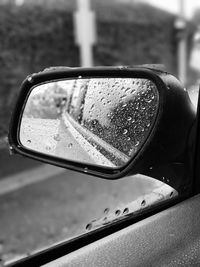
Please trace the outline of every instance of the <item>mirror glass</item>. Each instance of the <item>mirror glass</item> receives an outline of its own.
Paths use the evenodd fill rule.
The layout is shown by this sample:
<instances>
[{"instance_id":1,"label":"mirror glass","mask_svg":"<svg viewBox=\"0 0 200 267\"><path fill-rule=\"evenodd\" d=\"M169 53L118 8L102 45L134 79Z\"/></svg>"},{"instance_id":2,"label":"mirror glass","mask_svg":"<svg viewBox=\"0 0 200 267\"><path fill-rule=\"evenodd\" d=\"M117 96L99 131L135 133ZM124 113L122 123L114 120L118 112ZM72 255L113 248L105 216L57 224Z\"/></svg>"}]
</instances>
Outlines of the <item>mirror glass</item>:
<instances>
[{"instance_id":1,"label":"mirror glass","mask_svg":"<svg viewBox=\"0 0 200 267\"><path fill-rule=\"evenodd\" d=\"M114 168L123 166L134 156L146 140L156 117L159 103L159 95L155 84L150 80L138 78L79 78L71 80L65 80L53 81L39 85L33 88L29 96L24 109L21 121L19 136L21 144L28 149L61 158L74 161L95 165Z\"/></svg>"}]
</instances>

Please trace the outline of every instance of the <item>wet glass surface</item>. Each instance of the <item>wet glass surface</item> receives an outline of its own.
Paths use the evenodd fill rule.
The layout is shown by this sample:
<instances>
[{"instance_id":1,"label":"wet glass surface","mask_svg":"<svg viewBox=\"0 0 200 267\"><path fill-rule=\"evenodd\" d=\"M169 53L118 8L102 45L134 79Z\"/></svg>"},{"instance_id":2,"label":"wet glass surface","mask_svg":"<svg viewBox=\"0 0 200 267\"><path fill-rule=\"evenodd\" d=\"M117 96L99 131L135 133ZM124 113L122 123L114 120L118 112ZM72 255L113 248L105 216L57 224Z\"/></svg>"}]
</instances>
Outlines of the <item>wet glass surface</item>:
<instances>
[{"instance_id":1,"label":"wet glass surface","mask_svg":"<svg viewBox=\"0 0 200 267\"><path fill-rule=\"evenodd\" d=\"M57 81L39 85L33 89L26 104L21 123L20 130L20 139L23 146L35 151L71 160L109 167L117 167L122 166L128 162L139 150L146 140L153 125L157 114L159 103L159 98L158 91L155 85L152 81L146 79L132 78L102 78L80 79Z\"/></svg>"}]
</instances>

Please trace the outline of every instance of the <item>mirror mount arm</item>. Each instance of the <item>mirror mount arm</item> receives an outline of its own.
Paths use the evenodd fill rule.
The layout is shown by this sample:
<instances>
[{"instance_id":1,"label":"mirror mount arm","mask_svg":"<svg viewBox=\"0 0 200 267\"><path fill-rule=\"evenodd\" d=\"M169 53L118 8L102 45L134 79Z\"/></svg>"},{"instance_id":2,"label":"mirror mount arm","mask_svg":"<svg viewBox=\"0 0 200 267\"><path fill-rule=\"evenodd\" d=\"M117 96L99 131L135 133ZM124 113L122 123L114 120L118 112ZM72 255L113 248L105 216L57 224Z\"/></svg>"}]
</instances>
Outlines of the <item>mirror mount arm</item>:
<instances>
[{"instance_id":1,"label":"mirror mount arm","mask_svg":"<svg viewBox=\"0 0 200 267\"><path fill-rule=\"evenodd\" d=\"M188 181L185 170L185 166L184 163L174 162L175 163L171 163L160 165L156 165L149 168L143 171L142 172L141 174L148 176L149 176L169 185L179 192L179 194L183 195L187 195L189 191ZM185 183L183 183L183 178L185 181Z\"/></svg>"}]
</instances>

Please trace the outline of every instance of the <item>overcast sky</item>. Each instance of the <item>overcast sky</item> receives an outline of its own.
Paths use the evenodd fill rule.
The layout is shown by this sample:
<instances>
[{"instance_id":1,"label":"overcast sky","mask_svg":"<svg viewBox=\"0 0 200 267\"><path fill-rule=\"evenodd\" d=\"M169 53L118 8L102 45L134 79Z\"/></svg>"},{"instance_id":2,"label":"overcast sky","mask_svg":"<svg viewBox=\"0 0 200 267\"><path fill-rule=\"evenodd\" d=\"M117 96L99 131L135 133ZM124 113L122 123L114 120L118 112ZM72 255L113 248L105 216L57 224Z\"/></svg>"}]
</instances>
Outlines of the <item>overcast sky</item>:
<instances>
[{"instance_id":1,"label":"overcast sky","mask_svg":"<svg viewBox=\"0 0 200 267\"><path fill-rule=\"evenodd\" d=\"M151 4L169 11L174 13L178 13L180 9L180 4L181 0L144 0L147 2ZM185 13L186 17L189 18L191 17L195 9L199 8L200 10L200 0L183 0Z\"/></svg>"}]
</instances>

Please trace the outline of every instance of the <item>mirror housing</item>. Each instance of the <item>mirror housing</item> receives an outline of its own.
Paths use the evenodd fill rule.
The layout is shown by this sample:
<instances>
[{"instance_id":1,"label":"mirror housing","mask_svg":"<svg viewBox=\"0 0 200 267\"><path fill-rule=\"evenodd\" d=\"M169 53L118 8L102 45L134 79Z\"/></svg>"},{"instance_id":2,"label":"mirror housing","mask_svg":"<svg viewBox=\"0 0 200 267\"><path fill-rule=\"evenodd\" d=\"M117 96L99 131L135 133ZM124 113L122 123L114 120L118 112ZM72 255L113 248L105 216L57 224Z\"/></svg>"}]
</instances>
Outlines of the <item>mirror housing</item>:
<instances>
[{"instance_id":1,"label":"mirror housing","mask_svg":"<svg viewBox=\"0 0 200 267\"><path fill-rule=\"evenodd\" d=\"M179 181L185 176L186 184L187 182L186 170L188 169L187 163L189 134L195 119L195 112L191 102L187 93L176 78L166 72L144 67L123 67L77 68L69 68L61 67L30 75L23 83L21 89L12 117L10 124L9 139L9 143L12 150L25 156L51 164L107 179L117 179L122 177L139 173L153 177L165 182L177 189L184 183ZM53 81L71 79L77 79L81 77L85 79L100 78L123 78L146 79L152 81L155 85L158 91L159 99L158 108L155 120L147 137L138 151L125 165L113 168L73 161L34 151L33 151L22 145L20 141L20 126L23 113L27 100L31 92L36 86Z\"/></svg>"}]
</instances>

